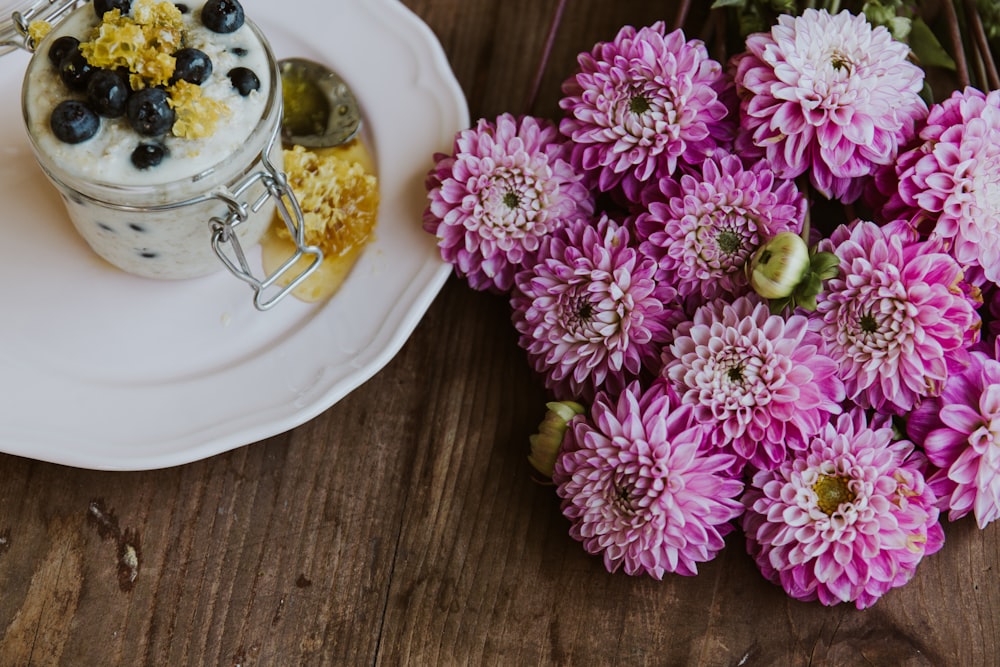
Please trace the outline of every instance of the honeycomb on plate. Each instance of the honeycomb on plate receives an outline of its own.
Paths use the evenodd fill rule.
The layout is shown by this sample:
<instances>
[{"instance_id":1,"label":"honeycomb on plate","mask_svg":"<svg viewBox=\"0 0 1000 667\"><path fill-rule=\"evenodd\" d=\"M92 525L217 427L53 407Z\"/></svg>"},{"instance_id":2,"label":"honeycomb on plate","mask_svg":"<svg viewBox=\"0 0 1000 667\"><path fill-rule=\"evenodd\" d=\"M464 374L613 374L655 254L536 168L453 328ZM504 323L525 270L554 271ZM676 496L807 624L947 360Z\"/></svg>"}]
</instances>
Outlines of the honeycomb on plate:
<instances>
[{"instance_id":1,"label":"honeycomb on plate","mask_svg":"<svg viewBox=\"0 0 1000 667\"><path fill-rule=\"evenodd\" d=\"M306 243L321 247L326 257L336 257L366 243L374 228L378 205L378 192L375 175L369 174L360 162L347 159L336 153L320 153L307 150L299 145L284 152L284 167L290 186L297 196L304 218ZM283 224L278 230L278 235L290 240L290 234Z\"/></svg>"},{"instance_id":2,"label":"honeycomb on plate","mask_svg":"<svg viewBox=\"0 0 1000 667\"><path fill-rule=\"evenodd\" d=\"M284 150L284 172L302 210L305 243L321 248L325 256L322 265L292 293L303 301L318 301L331 295L339 288L367 243L372 239L376 223L379 201L378 183L369 154L361 142L356 139L345 146L332 149L308 150L298 145ZM270 273L294 252L291 234L280 218L275 221L263 245L265 267ZM297 274L293 269L283 282L287 284Z\"/></svg>"}]
</instances>

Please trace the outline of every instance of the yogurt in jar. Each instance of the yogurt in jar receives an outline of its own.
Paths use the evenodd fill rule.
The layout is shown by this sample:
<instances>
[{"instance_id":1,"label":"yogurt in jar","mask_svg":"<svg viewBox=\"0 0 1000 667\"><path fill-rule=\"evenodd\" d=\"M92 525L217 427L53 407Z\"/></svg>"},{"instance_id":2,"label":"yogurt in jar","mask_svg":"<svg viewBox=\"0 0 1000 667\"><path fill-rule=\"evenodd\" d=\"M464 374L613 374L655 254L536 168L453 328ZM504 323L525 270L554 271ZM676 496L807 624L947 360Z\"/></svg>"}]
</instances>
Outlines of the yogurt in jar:
<instances>
[{"instance_id":1,"label":"yogurt in jar","mask_svg":"<svg viewBox=\"0 0 1000 667\"><path fill-rule=\"evenodd\" d=\"M225 220L235 206L243 215L234 229L243 248L257 243L268 226L274 206L257 174L264 155L280 166L280 140L276 139L281 113L279 82L273 54L258 28L244 18L237 0L193 0L175 4L164 0L133 0L130 8L99 14L90 2L74 11L42 40L26 71L22 94L25 122L38 162L61 193L74 226L100 256L127 272L154 278L189 278L213 272L223 267L212 246L212 220ZM93 71L115 72L127 82L123 112L117 85L93 85ZM76 38L80 46L66 48L66 36ZM96 132L90 117L81 105L97 116ZM82 85L73 78L78 75L90 83ZM238 11L238 22L229 14Z\"/></svg>"}]
</instances>

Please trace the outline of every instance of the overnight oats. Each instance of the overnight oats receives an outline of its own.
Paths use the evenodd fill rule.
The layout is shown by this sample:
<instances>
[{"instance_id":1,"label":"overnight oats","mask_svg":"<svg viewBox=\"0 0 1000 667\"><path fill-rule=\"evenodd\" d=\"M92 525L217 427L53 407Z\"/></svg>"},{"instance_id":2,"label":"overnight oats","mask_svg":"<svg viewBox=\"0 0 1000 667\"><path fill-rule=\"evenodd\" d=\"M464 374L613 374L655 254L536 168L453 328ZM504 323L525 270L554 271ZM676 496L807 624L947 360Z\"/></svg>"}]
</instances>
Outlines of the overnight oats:
<instances>
[{"instance_id":1,"label":"overnight oats","mask_svg":"<svg viewBox=\"0 0 1000 667\"><path fill-rule=\"evenodd\" d=\"M162 0L96 0L75 10L40 40L25 76L22 99L26 127L39 163L62 195L74 226L101 258L130 273L153 278L191 278L224 268L212 239L224 221L231 223L222 234L222 244L231 230L239 239L239 249L256 245L271 221L275 197L269 195L267 169L282 164L280 137L276 139L281 119L280 85L275 60L265 39L236 0L193 0L175 3Z\"/></svg>"}]
</instances>

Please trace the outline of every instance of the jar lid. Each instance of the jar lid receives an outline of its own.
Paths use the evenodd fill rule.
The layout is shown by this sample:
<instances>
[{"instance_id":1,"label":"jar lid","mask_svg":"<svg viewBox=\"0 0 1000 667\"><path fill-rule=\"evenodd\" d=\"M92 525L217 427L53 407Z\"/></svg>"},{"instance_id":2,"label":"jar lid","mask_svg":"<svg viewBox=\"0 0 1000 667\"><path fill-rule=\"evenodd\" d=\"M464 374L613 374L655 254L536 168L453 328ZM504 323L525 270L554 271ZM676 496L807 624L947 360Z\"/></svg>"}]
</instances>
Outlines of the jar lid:
<instances>
[{"instance_id":1,"label":"jar lid","mask_svg":"<svg viewBox=\"0 0 1000 667\"><path fill-rule=\"evenodd\" d=\"M16 49L32 51L34 46L27 37L27 28L33 21L42 20L55 24L76 7L86 4L89 0L0 0L0 56Z\"/></svg>"}]
</instances>

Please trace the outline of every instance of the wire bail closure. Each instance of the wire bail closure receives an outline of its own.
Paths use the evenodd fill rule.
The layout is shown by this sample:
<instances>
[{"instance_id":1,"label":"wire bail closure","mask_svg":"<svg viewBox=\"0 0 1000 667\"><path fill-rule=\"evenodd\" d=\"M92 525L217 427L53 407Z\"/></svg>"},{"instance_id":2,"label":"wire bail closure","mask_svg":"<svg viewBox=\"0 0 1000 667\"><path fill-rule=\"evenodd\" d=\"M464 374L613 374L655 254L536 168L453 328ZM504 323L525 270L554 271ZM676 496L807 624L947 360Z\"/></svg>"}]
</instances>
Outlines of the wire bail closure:
<instances>
[{"instance_id":1,"label":"wire bail closure","mask_svg":"<svg viewBox=\"0 0 1000 667\"><path fill-rule=\"evenodd\" d=\"M223 187L213 192L211 196L225 203L229 211L225 217L213 216L209 222L212 233L211 241L213 250L225 266L233 275L250 285L254 292L253 304L258 310L267 311L304 281L323 261L323 253L320 248L306 244L304 218L296 196L289 186L286 175L275 167L268 157L269 147L262 151L261 158L264 170L253 173L233 190ZM274 198L277 210L290 234L297 249L277 270L261 279L255 277L236 233L239 226L247 220L250 214L259 211L269 198ZM271 290L281 278L293 270L298 261L309 254L313 259L306 268L275 292ZM266 190L249 208L241 199L242 194L259 180Z\"/></svg>"},{"instance_id":2,"label":"wire bail closure","mask_svg":"<svg viewBox=\"0 0 1000 667\"><path fill-rule=\"evenodd\" d=\"M10 25L4 25L0 30L0 55L19 49L30 52L34 52L36 45L29 34L29 27L32 22L38 20L46 21L50 23L60 20L71 11L85 4L88 0L40 0L32 6L22 11L12 11Z\"/></svg>"}]
</instances>

